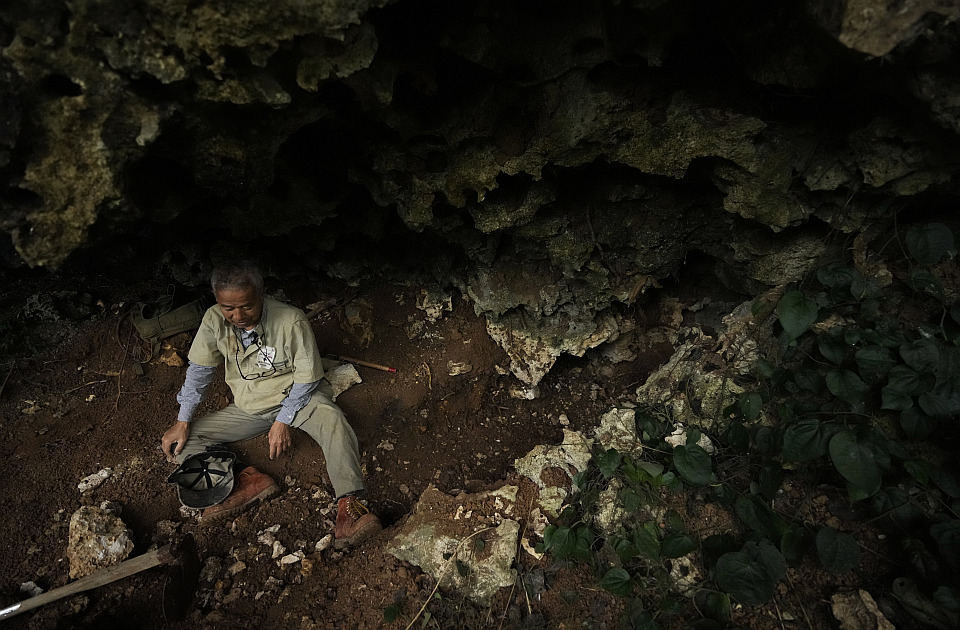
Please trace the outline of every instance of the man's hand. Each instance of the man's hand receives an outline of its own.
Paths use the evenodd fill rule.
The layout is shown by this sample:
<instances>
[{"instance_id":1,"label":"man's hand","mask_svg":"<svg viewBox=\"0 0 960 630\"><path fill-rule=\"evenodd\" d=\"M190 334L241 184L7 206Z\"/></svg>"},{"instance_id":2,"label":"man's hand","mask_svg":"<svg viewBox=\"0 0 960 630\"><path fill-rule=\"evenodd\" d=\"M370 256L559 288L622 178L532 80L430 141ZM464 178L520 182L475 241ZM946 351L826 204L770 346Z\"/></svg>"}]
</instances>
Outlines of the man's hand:
<instances>
[{"instance_id":1,"label":"man's hand","mask_svg":"<svg viewBox=\"0 0 960 630\"><path fill-rule=\"evenodd\" d=\"M175 462L174 458L182 452L190 435L190 423L178 421L164 433L161 440L162 450L168 461Z\"/></svg>"},{"instance_id":2,"label":"man's hand","mask_svg":"<svg viewBox=\"0 0 960 630\"><path fill-rule=\"evenodd\" d=\"M286 449L290 447L292 443L291 431L289 425L283 423L276 420L271 427L268 435L271 460L283 453Z\"/></svg>"}]
</instances>

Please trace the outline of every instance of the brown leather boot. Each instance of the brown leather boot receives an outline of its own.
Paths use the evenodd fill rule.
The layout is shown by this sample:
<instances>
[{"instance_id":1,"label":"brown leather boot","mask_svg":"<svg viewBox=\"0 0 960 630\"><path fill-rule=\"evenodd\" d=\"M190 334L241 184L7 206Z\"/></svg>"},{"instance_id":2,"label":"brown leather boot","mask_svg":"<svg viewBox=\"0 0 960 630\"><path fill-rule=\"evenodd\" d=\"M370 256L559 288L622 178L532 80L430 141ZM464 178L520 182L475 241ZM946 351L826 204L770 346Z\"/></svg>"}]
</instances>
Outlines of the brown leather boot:
<instances>
[{"instance_id":1,"label":"brown leather boot","mask_svg":"<svg viewBox=\"0 0 960 630\"><path fill-rule=\"evenodd\" d=\"M348 495L339 499L335 532L334 549L343 549L360 543L381 531L382 527L378 517L370 512L360 501L356 496Z\"/></svg>"},{"instance_id":2,"label":"brown leather boot","mask_svg":"<svg viewBox=\"0 0 960 630\"><path fill-rule=\"evenodd\" d=\"M202 514L200 520L201 525L209 525L236 515L249 506L259 501L264 500L278 493L280 488L270 477L258 471L253 466L247 466L236 477L233 491L223 502L205 509Z\"/></svg>"}]
</instances>

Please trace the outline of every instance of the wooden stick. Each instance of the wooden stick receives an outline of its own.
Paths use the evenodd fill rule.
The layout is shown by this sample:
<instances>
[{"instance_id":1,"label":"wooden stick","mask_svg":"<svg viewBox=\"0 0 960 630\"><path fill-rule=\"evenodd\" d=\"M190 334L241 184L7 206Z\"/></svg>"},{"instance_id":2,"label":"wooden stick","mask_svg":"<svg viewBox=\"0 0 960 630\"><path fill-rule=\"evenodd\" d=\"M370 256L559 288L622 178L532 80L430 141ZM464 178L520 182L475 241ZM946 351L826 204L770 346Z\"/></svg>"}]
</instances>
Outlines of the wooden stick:
<instances>
[{"instance_id":1,"label":"wooden stick","mask_svg":"<svg viewBox=\"0 0 960 630\"><path fill-rule=\"evenodd\" d=\"M5 619L61 599L65 597L114 582L118 580L162 564L168 564L174 560L172 545L167 545L137 557L124 561L119 564L103 569L69 584L25 600L0 610L0 620Z\"/></svg>"},{"instance_id":2,"label":"wooden stick","mask_svg":"<svg viewBox=\"0 0 960 630\"><path fill-rule=\"evenodd\" d=\"M337 360L375 369L392 373L396 373L398 369L386 366L380 364L363 361L355 358L339 355L326 355Z\"/></svg>"}]
</instances>

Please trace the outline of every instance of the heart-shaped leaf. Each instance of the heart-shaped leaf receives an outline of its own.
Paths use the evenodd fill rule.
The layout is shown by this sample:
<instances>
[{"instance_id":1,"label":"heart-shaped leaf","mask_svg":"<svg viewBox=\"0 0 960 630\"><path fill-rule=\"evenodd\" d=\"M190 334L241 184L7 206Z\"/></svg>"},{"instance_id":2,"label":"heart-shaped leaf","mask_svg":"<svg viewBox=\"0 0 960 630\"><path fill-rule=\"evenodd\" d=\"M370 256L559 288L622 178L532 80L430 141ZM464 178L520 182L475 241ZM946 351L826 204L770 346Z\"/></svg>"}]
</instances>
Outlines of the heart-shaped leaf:
<instances>
[{"instance_id":1,"label":"heart-shaped leaf","mask_svg":"<svg viewBox=\"0 0 960 630\"><path fill-rule=\"evenodd\" d=\"M870 389L857 374L847 369L832 369L826 374L825 378L828 390L839 398L851 405L855 405L864 401L865 397Z\"/></svg>"},{"instance_id":2,"label":"heart-shaped leaf","mask_svg":"<svg viewBox=\"0 0 960 630\"><path fill-rule=\"evenodd\" d=\"M780 322L790 340L796 339L808 329L817 320L818 310L816 303L810 300L801 291L791 291L784 294L779 304L779 316Z\"/></svg>"},{"instance_id":3,"label":"heart-shaped leaf","mask_svg":"<svg viewBox=\"0 0 960 630\"><path fill-rule=\"evenodd\" d=\"M680 475L694 485L704 485L710 482L713 477L711 460L710 456L703 448L696 444L677 446L673 452L673 461Z\"/></svg>"},{"instance_id":4,"label":"heart-shaped leaf","mask_svg":"<svg viewBox=\"0 0 960 630\"><path fill-rule=\"evenodd\" d=\"M859 548L856 541L850 534L842 533L831 527L825 526L818 531L816 538L816 547L821 564L830 571L841 572L851 570L859 564Z\"/></svg>"},{"instance_id":5,"label":"heart-shaped leaf","mask_svg":"<svg viewBox=\"0 0 960 630\"><path fill-rule=\"evenodd\" d=\"M917 261L926 264L932 264L938 262L946 253L956 251L954 234L947 226L940 223L929 223L925 224L912 226L905 235L905 240L908 252Z\"/></svg>"},{"instance_id":6,"label":"heart-shaped leaf","mask_svg":"<svg viewBox=\"0 0 960 630\"><path fill-rule=\"evenodd\" d=\"M845 429L836 434L829 442L829 452L834 466L847 481L851 501L862 500L874 494L880 487L883 471L889 467L889 454L885 449L882 439L876 439L872 434Z\"/></svg>"}]
</instances>

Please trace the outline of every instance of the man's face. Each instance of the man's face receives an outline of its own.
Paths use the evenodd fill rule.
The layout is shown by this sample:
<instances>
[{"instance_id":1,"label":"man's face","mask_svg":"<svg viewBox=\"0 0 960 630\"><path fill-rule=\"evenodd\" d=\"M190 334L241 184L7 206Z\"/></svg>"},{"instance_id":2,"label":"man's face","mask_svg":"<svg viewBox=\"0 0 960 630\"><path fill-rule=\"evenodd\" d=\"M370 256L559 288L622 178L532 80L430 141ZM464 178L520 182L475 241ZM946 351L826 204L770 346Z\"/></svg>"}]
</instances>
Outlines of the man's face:
<instances>
[{"instance_id":1,"label":"man's face","mask_svg":"<svg viewBox=\"0 0 960 630\"><path fill-rule=\"evenodd\" d=\"M215 298L225 319L235 326L245 330L252 330L259 322L262 314L263 300L253 287L239 289L225 289L215 292Z\"/></svg>"}]
</instances>

